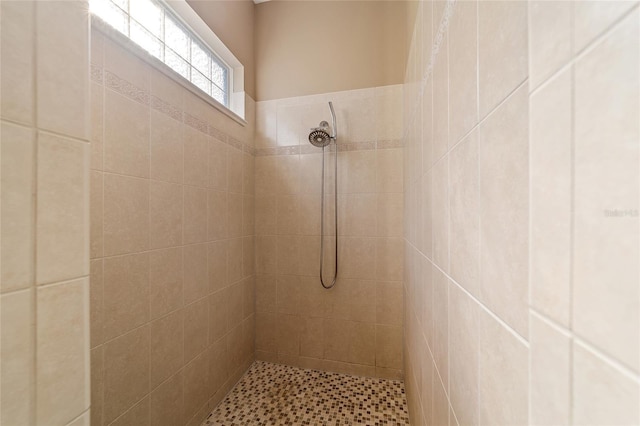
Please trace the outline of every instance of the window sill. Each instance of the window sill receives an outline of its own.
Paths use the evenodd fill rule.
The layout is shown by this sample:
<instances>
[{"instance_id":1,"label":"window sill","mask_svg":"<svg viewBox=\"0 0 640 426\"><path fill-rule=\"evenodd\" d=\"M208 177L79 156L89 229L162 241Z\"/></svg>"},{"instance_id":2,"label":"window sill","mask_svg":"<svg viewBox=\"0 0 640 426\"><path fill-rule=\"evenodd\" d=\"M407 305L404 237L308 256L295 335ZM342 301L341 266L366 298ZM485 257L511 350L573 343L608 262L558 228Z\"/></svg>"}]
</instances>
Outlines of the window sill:
<instances>
[{"instance_id":1,"label":"window sill","mask_svg":"<svg viewBox=\"0 0 640 426\"><path fill-rule=\"evenodd\" d=\"M192 93L236 122L243 126L247 125L246 120L202 91L192 83L170 68L164 63L149 53L130 39L103 21L98 16L91 15L91 27L112 40L137 57L153 67L157 70L173 80ZM231 92L230 97L238 97L239 105L244 111L244 92Z\"/></svg>"}]
</instances>

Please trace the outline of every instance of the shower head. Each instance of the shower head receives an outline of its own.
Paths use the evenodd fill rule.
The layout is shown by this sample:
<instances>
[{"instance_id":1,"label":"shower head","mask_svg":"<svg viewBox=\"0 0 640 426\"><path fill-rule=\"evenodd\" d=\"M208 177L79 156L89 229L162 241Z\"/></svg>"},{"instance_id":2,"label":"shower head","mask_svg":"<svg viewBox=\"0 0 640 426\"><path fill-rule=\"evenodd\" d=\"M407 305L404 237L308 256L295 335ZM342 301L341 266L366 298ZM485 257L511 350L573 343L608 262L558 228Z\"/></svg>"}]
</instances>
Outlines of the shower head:
<instances>
[{"instance_id":1,"label":"shower head","mask_svg":"<svg viewBox=\"0 0 640 426\"><path fill-rule=\"evenodd\" d=\"M309 135L309 142L313 145L321 148L326 146L330 144L331 138L328 132L326 127L320 127L312 129Z\"/></svg>"}]
</instances>

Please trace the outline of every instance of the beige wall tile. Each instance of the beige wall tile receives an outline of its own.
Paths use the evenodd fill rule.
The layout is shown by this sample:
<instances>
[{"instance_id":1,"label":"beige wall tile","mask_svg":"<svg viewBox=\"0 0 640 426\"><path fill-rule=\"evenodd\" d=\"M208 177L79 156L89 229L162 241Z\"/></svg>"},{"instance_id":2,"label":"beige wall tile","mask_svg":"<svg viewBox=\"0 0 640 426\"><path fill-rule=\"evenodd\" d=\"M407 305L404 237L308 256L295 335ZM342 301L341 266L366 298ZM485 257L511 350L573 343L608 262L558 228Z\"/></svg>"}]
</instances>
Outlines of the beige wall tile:
<instances>
[{"instance_id":1,"label":"beige wall tile","mask_svg":"<svg viewBox=\"0 0 640 426\"><path fill-rule=\"evenodd\" d=\"M229 212L228 201L228 192L212 191L208 191L208 240L220 240L229 236L228 217Z\"/></svg>"},{"instance_id":2,"label":"beige wall tile","mask_svg":"<svg viewBox=\"0 0 640 426\"><path fill-rule=\"evenodd\" d=\"M104 346L102 345L91 350L90 355L90 386L91 396L90 401L91 405L90 410L90 420L92 425L103 425L104 391Z\"/></svg>"},{"instance_id":3,"label":"beige wall tile","mask_svg":"<svg viewBox=\"0 0 640 426\"><path fill-rule=\"evenodd\" d=\"M446 153L449 145L449 91L448 38L443 38L439 52L436 58L432 74L433 82L433 130L432 161L435 163Z\"/></svg>"},{"instance_id":4,"label":"beige wall tile","mask_svg":"<svg viewBox=\"0 0 640 426\"><path fill-rule=\"evenodd\" d=\"M85 389L89 376L90 361L89 357L88 324L89 278L84 278L66 283L39 288L37 292L37 314L38 322L36 326L37 335L36 384L38 399L36 414L37 423L66 424L90 406L89 389Z\"/></svg>"},{"instance_id":5,"label":"beige wall tile","mask_svg":"<svg viewBox=\"0 0 640 426\"><path fill-rule=\"evenodd\" d=\"M209 180L209 137L205 134L188 126L184 126L184 180L185 184L194 185L207 188Z\"/></svg>"},{"instance_id":6,"label":"beige wall tile","mask_svg":"<svg viewBox=\"0 0 640 426\"><path fill-rule=\"evenodd\" d=\"M480 126L480 202L481 298L494 312L523 336L527 336L528 229L528 107L526 86L523 86L516 92Z\"/></svg>"},{"instance_id":7,"label":"beige wall tile","mask_svg":"<svg viewBox=\"0 0 640 426\"><path fill-rule=\"evenodd\" d=\"M86 411L74 420L71 422L66 425L68 426L90 426L91 422L90 417L90 412Z\"/></svg>"},{"instance_id":8,"label":"beige wall tile","mask_svg":"<svg viewBox=\"0 0 640 426\"><path fill-rule=\"evenodd\" d=\"M150 318L153 319L175 310L183 306L183 249L179 248L172 248L163 250L153 251L149 253L149 288Z\"/></svg>"},{"instance_id":9,"label":"beige wall tile","mask_svg":"<svg viewBox=\"0 0 640 426\"><path fill-rule=\"evenodd\" d=\"M433 403L433 424L437 426L442 426L451 424L455 424L455 419L451 411L448 406L447 395L442 383L436 376L434 379ZM449 422L453 419L453 423Z\"/></svg>"},{"instance_id":10,"label":"beige wall tile","mask_svg":"<svg viewBox=\"0 0 640 426\"><path fill-rule=\"evenodd\" d=\"M193 245L184 246L183 250L184 256L184 303L188 304L205 296L210 293L210 287L208 273L208 251L207 244L197 244Z\"/></svg>"},{"instance_id":11,"label":"beige wall tile","mask_svg":"<svg viewBox=\"0 0 640 426\"><path fill-rule=\"evenodd\" d=\"M377 215L373 213L376 211L377 195L373 193L369 194L358 194L340 195L338 199L339 220L340 234L346 236L353 236L370 237L375 236L377 227ZM334 220L327 217L325 220Z\"/></svg>"},{"instance_id":12,"label":"beige wall tile","mask_svg":"<svg viewBox=\"0 0 640 426\"><path fill-rule=\"evenodd\" d=\"M150 115L149 108L145 105L125 97L110 90L105 90L104 133L104 167L105 171L140 177L149 177L150 161L150 150L149 146L150 130Z\"/></svg>"},{"instance_id":13,"label":"beige wall tile","mask_svg":"<svg viewBox=\"0 0 640 426\"><path fill-rule=\"evenodd\" d=\"M150 397L150 412L151 424L155 426L165 426L180 425L184 423L184 383L183 372L181 371L174 375L151 392Z\"/></svg>"},{"instance_id":14,"label":"beige wall tile","mask_svg":"<svg viewBox=\"0 0 640 426\"><path fill-rule=\"evenodd\" d=\"M277 313L258 312L256 315L256 350L260 352L277 353Z\"/></svg>"},{"instance_id":15,"label":"beige wall tile","mask_svg":"<svg viewBox=\"0 0 640 426\"><path fill-rule=\"evenodd\" d=\"M449 208L449 182L448 158L444 157L439 162L434 165L432 173L432 202L431 206L432 214L433 259L435 264L442 268L445 272L449 272L449 223L450 219Z\"/></svg>"},{"instance_id":16,"label":"beige wall tile","mask_svg":"<svg viewBox=\"0 0 640 426\"><path fill-rule=\"evenodd\" d=\"M228 191L236 193L243 193L243 152L234 147L229 147L227 159L228 163L227 174L228 172Z\"/></svg>"},{"instance_id":17,"label":"beige wall tile","mask_svg":"<svg viewBox=\"0 0 640 426\"><path fill-rule=\"evenodd\" d=\"M90 171L90 187L89 191L90 199L90 258L103 257L103 247L104 243L103 234L103 217L104 213L103 174L102 172L94 171Z\"/></svg>"},{"instance_id":18,"label":"beige wall tile","mask_svg":"<svg viewBox=\"0 0 640 426\"><path fill-rule=\"evenodd\" d=\"M2 39L0 47L3 53L3 60L0 70L1 74L0 87L3 95L0 101L0 115L5 118L26 124L33 124L34 112L35 81L34 74L35 23L34 18L35 2L3 2L1 6L1 13L4 20L0 34Z\"/></svg>"},{"instance_id":19,"label":"beige wall tile","mask_svg":"<svg viewBox=\"0 0 640 426\"><path fill-rule=\"evenodd\" d=\"M640 286L640 273L637 267L640 248L637 236L640 231L638 219L631 216L611 217L606 214L610 210L634 211L639 209L640 166L637 159L640 151L640 126L637 118L640 113L640 100L635 94L640 86L639 19L640 12L636 10L599 44L578 60L575 66L575 132L574 213L573 324L575 331L636 370L640 370Z\"/></svg>"},{"instance_id":20,"label":"beige wall tile","mask_svg":"<svg viewBox=\"0 0 640 426\"><path fill-rule=\"evenodd\" d=\"M1 130L2 134L1 147L1 178L2 182L1 205L1 222L2 226L1 257L2 264L1 279L1 288L2 292L28 287L35 279L34 261L35 215L35 198L33 194L35 190L35 147L33 131L27 128L13 125L3 122ZM8 6L3 3L2 8L2 14ZM4 38L5 25L2 30ZM18 10L14 13L24 13Z\"/></svg>"},{"instance_id":21,"label":"beige wall tile","mask_svg":"<svg viewBox=\"0 0 640 426\"><path fill-rule=\"evenodd\" d=\"M242 230L243 220L243 198L242 194L229 192L227 195L227 237L234 238L241 237L243 234Z\"/></svg>"},{"instance_id":22,"label":"beige wall tile","mask_svg":"<svg viewBox=\"0 0 640 426\"><path fill-rule=\"evenodd\" d=\"M480 118L484 117L490 112L527 78L528 66L527 26L528 16L528 4L524 2L494 1L478 2L478 13L479 103Z\"/></svg>"},{"instance_id":23,"label":"beige wall tile","mask_svg":"<svg viewBox=\"0 0 640 426\"><path fill-rule=\"evenodd\" d=\"M207 241L207 228L209 219L207 206L208 202L208 191L204 189L190 186L184 186L184 205L183 244L189 244Z\"/></svg>"},{"instance_id":24,"label":"beige wall tile","mask_svg":"<svg viewBox=\"0 0 640 426\"><path fill-rule=\"evenodd\" d=\"M480 424L526 424L528 420L528 404L529 400L528 377L528 349L525 343L516 337L508 330L485 312L481 312L479 325L480 331L479 370L480 416Z\"/></svg>"},{"instance_id":25,"label":"beige wall tile","mask_svg":"<svg viewBox=\"0 0 640 426\"><path fill-rule=\"evenodd\" d=\"M227 261L228 277L230 284L235 283L243 278L243 267L242 263L243 259L243 240L240 238L235 238L237 239L228 240L228 249L229 249Z\"/></svg>"},{"instance_id":26,"label":"beige wall tile","mask_svg":"<svg viewBox=\"0 0 640 426\"><path fill-rule=\"evenodd\" d=\"M230 373L228 369L229 362L229 358L225 339L223 338L213 343L209 348L209 361L210 383L210 394L214 394L218 391L222 389Z\"/></svg>"},{"instance_id":27,"label":"beige wall tile","mask_svg":"<svg viewBox=\"0 0 640 426\"><path fill-rule=\"evenodd\" d=\"M2 376L1 389L3 397L0 406L2 410L2 422L8 424L28 424L36 402L31 399L31 387L35 378L34 363L35 355L34 338L35 330L32 321L34 313L32 290L27 289L22 291L9 294L3 294L0 298L1 319L4 326L1 331L0 338L1 347L0 354L0 366L3 372Z\"/></svg>"},{"instance_id":28,"label":"beige wall tile","mask_svg":"<svg viewBox=\"0 0 640 426\"><path fill-rule=\"evenodd\" d=\"M104 325L104 286L103 263L103 259L99 259L90 261L90 347L93 348L103 343L104 339L103 335Z\"/></svg>"},{"instance_id":29,"label":"beige wall tile","mask_svg":"<svg viewBox=\"0 0 640 426\"><path fill-rule=\"evenodd\" d=\"M104 354L105 358L104 370L104 422L108 424L131 407L145 395L149 392L150 367L149 336L149 327L145 326L117 338L105 344Z\"/></svg>"},{"instance_id":30,"label":"beige wall tile","mask_svg":"<svg viewBox=\"0 0 640 426\"><path fill-rule=\"evenodd\" d=\"M91 86L91 144L90 149L91 153L90 166L91 170L104 170L104 103L105 91L103 86L92 81ZM92 33L92 39L94 39L95 33Z\"/></svg>"},{"instance_id":31,"label":"beige wall tile","mask_svg":"<svg viewBox=\"0 0 640 426\"><path fill-rule=\"evenodd\" d=\"M177 183L183 183L184 167L183 125L179 122L155 110L150 110L150 177L153 179Z\"/></svg>"},{"instance_id":32,"label":"beige wall tile","mask_svg":"<svg viewBox=\"0 0 640 426\"><path fill-rule=\"evenodd\" d=\"M398 325L402 325L402 320L403 303L402 282L388 282L380 281L376 283L376 324Z\"/></svg>"},{"instance_id":33,"label":"beige wall tile","mask_svg":"<svg viewBox=\"0 0 640 426\"><path fill-rule=\"evenodd\" d=\"M452 407L460 424L479 424L478 388L479 378L478 364L479 338L478 323L480 319L480 309L472 299L455 285L450 287L449 317L450 321L449 337L450 371L450 399ZM434 407L436 406L434 397Z\"/></svg>"},{"instance_id":34,"label":"beige wall tile","mask_svg":"<svg viewBox=\"0 0 640 426\"><path fill-rule=\"evenodd\" d=\"M256 270L257 274L275 274L277 271L277 242L278 238L275 236L256 237Z\"/></svg>"},{"instance_id":35,"label":"beige wall tile","mask_svg":"<svg viewBox=\"0 0 640 426\"><path fill-rule=\"evenodd\" d=\"M184 310L178 310L164 317L150 323L149 328L150 362L150 388L152 389L158 386L165 380L178 371L184 364L185 332L186 327L184 323Z\"/></svg>"},{"instance_id":36,"label":"beige wall tile","mask_svg":"<svg viewBox=\"0 0 640 426\"><path fill-rule=\"evenodd\" d=\"M228 240L222 240L214 242L208 244L208 264L209 286L209 292L215 292L227 286L228 282L227 257L228 257Z\"/></svg>"},{"instance_id":37,"label":"beige wall tile","mask_svg":"<svg viewBox=\"0 0 640 426\"><path fill-rule=\"evenodd\" d=\"M141 179L109 174L104 175L104 255L108 256L147 250L149 246L149 182Z\"/></svg>"},{"instance_id":38,"label":"beige wall tile","mask_svg":"<svg viewBox=\"0 0 640 426\"><path fill-rule=\"evenodd\" d=\"M241 323L244 318L243 311L244 300L243 299L243 285L242 281L232 285L228 289L228 297L227 301L228 307L228 324L230 328L236 327L237 325Z\"/></svg>"},{"instance_id":39,"label":"beige wall tile","mask_svg":"<svg viewBox=\"0 0 640 426\"><path fill-rule=\"evenodd\" d=\"M403 150L398 147L393 149L384 149L376 150L376 160L375 171L377 192L403 192ZM365 163L362 167L372 167L372 165ZM363 192L370 192L368 191L360 191Z\"/></svg>"},{"instance_id":40,"label":"beige wall tile","mask_svg":"<svg viewBox=\"0 0 640 426\"><path fill-rule=\"evenodd\" d=\"M588 348L579 343L574 341L573 346L573 360L572 379L573 398L572 405L573 421L577 424L588 424L592 425L603 424L637 424L640 420L640 409L638 403L640 396L640 386L636 378L631 378L626 371L622 371L608 361L595 354Z\"/></svg>"},{"instance_id":41,"label":"beige wall tile","mask_svg":"<svg viewBox=\"0 0 640 426\"><path fill-rule=\"evenodd\" d=\"M132 52L127 49L123 49L121 45L105 36L104 41L104 66L105 70L109 71L121 78L133 84L135 87L144 92L148 92L150 84L149 81L150 70L148 65L144 62L139 60Z\"/></svg>"},{"instance_id":42,"label":"beige wall tile","mask_svg":"<svg viewBox=\"0 0 640 426\"><path fill-rule=\"evenodd\" d=\"M154 181L150 181L149 186L149 208L150 212L149 225L150 230L149 243L151 249L175 246L181 244L183 232L182 226L183 220L183 187L180 185Z\"/></svg>"},{"instance_id":43,"label":"beige wall tile","mask_svg":"<svg viewBox=\"0 0 640 426\"><path fill-rule=\"evenodd\" d=\"M377 230L376 235L380 237L388 237L399 238L403 237L403 221L404 197L402 193L389 193L385 194L378 194L377 197L375 210L377 213ZM366 212L365 215L370 215L372 212Z\"/></svg>"},{"instance_id":44,"label":"beige wall tile","mask_svg":"<svg viewBox=\"0 0 640 426\"><path fill-rule=\"evenodd\" d=\"M477 0L462 2L456 5L456 10L450 23L449 30L449 44L450 112L450 130L449 145L451 146L458 142L478 121L478 107L477 96L478 90L477 73L478 69L477 58Z\"/></svg>"},{"instance_id":45,"label":"beige wall tile","mask_svg":"<svg viewBox=\"0 0 640 426\"><path fill-rule=\"evenodd\" d=\"M38 242L36 248L36 279L38 283L48 283L77 277L88 274L88 261L89 225L88 196L89 148L88 144L39 132L38 137L37 198L36 238Z\"/></svg>"},{"instance_id":46,"label":"beige wall tile","mask_svg":"<svg viewBox=\"0 0 640 426\"><path fill-rule=\"evenodd\" d=\"M450 322L449 313L449 290L454 284L440 271L436 268L433 268L433 279L432 303L430 308L424 308L432 310L433 332L433 337L430 343L431 351L440 376L440 380L444 383L446 389L449 389L449 372L450 368L449 361L450 355L449 334Z\"/></svg>"},{"instance_id":47,"label":"beige wall tile","mask_svg":"<svg viewBox=\"0 0 640 426\"><path fill-rule=\"evenodd\" d=\"M376 356L375 358L376 366L398 369L402 368L402 342L403 332L402 327L381 325L375 325L376 334L375 338L376 342Z\"/></svg>"},{"instance_id":48,"label":"beige wall tile","mask_svg":"<svg viewBox=\"0 0 640 426\"><path fill-rule=\"evenodd\" d=\"M242 238L242 277L244 278L255 275L255 237L251 236Z\"/></svg>"},{"instance_id":49,"label":"beige wall tile","mask_svg":"<svg viewBox=\"0 0 640 426\"><path fill-rule=\"evenodd\" d=\"M229 298L228 291L226 288L225 290L219 291L213 294L209 298L209 342L212 343L223 337L229 329L228 324L229 306L228 302Z\"/></svg>"},{"instance_id":50,"label":"beige wall tile","mask_svg":"<svg viewBox=\"0 0 640 426\"><path fill-rule=\"evenodd\" d=\"M209 307L209 300L205 298L184 307L184 356L185 362L188 362L205 350L207 346L209 337Z\"/></svg>"},{"instance_id":51,"label":"beige wall tile","mask_svg":"<svg viewBox=\"0 0 640 426\"><path fill-rule=\"evenodd\" d=\"M537 309L565 326L569 326L571 271L571 237L572 167L571 100L572 94L570 69L551 81L532 96L530 102L530 148L531 228L530 232L531 294L531 304Z\"/></svg>"},{"instance_id":52,"label":"beige wall tile","mask_svg":"<svg viewBox=\"0 0 640 426\"><path fill-rule=\"evenodd\" d=\"M574 4L573 13L573 51L576 53L582 50L599 35L600 35L635 5L635 2L617 1L611 1L607 2L579 2Z\"/></svg>"},{"instance_id":53,"label":"beige wall tile","mask_svg":"<svg viewBox=\"0 0 640 426\"><path fill-rule=\"evenodd\" d=\"M242 198L242 236L251 236L255 235L255 197L252 195L244 195Z\"/></svg>"},{"instance_id":54,"label":"beige wall tile","mask_svg":"<svg viewBox=\"0 0 640 426\"><path fill-rule=\"evenodd\" d=\"M147 396L123 414L112 423L109 425L118 426L138 425L143 426L150 426L150 409L149 398Z\"/></svg>"},{"instance_id":55,"label":"beige wall tile","mask_svg":"<svg viewBox=\"0 0 640 426\"><path fill-rule=\"evenodd\" d=\"M324 320L321 318L311 318L308 317L304 318L300 338L300 356L322 359L324 354L322 336L324 324Z\"/></svg>"},{"instance_id":56,"label":"beige wall tile","mask_svg":"<svg viewBox=\"0 0 640 426\"><path fill-rule=\"evenodd\" d=\"M338 157L339 165L338 175L342 177L338 179L338 187L340 193L371 193L376 191L378 181L376 179L376 152L372 150L367 151L349 151L340 153Z\"/></svg>"},{"instance_id":57,"label":"beige wall tile","mask_svg":"<svg viewBox=\"0 0 640 426\"><path fill-rule=\"evenodd\" d=\"M69 2L52 2L38 3L36 7L36 49L37 121L40 128L82 139L88 140L90 131L89 86L89 17L86 1L71 1Z\"/></svg>"},{"instance_id":58,"label":"beige wall tile","mask_svg":"<svg viewBox=\"0 0 640 426\"><path fill-rule=\"evenodd\" d=\"M321 191L322 177L322 160L323 158L321 153L315 153L311 154L300 154L300 193L305 194L319 194ZM325 173L333 175L333 167L334 167L332 154L325 157Z\"/></svg>"},{"instance_id":59,"label":"beige wall tile","mask_svg":"<svg viewBox=\"0 0 640 426\"><path fill-rule=\"evenodd\" d=\"M404 244L401 239L383 238L376 239L376 279L383 281L401 281L403 278L403 256Z\"/></svg>"},{"instance_id":60,"label":"beige wall tile","mask_svg":"<svg viewBox=\"0 0 640 426\"><path fill-rule=\"evenodd\" d=\"M449 157L450 187L449 197L450 209L450 269L451 277L473 294L477 296L479 292L479 203L478 146L477 133L473 131L453 149Z\"/></svg>"},{"instance_id":61,"label":"beige wall tile","mask_svg":"<svg viewBox=\"0 0 640 426\"><path fill-rule=\"evenodd\" d=\"M225 191L228 189L228 151L231 149L223 142L214 138L209 141L208 155L209 157L209 187L216 190Z\"/></svg>"},{"instance_id":62,"label":"beige wall tile","mask_svg":"<svg viewBox=\"0 0 640 426\"><path fill-rule=\"evenodd\" d=\"M529 5L529 49L531 87L536 87L557 70L570 59L572 38L572 1L555 1L551 2L539 1L532 1Z\"/></svg>"},{"instance_id":63,"label":"beige wall tile","mask_svg":"<svg viewBox=\"0 0 640 426\"><path fill-rule=\"evenodd\" d=\"M148 253L142 253L104 259L104 340L112 339L147 322L150 316L150 297L149 274L150 259Z\"/></svg>"},{"instance_id":64,"label":"beige wall tile","mask_svg":"<svg viewBox=\"0 0 640 426\"><path fill-rule=\"evenodd\" d=\"M530 354L529 358L530 366L529 391L530 395L530 423L536 425L563 424L570 424L571 390L570 392L571 368L571 341L568 333L552 325L536 315L531 315Z\"/></svg>"},{"instance_id":65,"label":"beige wall tile","mask_svg":"<svg viewBox=\"0 0 640 426\"><path fill-rule=\"evenodd\" d=\"M276 312L276 275L257 275L256 280L256 298L255 303L257 312Z\"/></svg>"},{"instance_id":66,"label":"beige wall tile","mask_svg":"<svg viewBox=\"0 0 640 426\"><path fill-rule=\"evenodd\" d=\"M355 238L345 238L340 240L338 253L341 272L341 276L345 278L366 279L376 279L376 239L370 238ZM380 259L385 261L387 252L382 250L382 246ZM381 274L383 269L381 264Z\"/></svg>"}]
</instances>

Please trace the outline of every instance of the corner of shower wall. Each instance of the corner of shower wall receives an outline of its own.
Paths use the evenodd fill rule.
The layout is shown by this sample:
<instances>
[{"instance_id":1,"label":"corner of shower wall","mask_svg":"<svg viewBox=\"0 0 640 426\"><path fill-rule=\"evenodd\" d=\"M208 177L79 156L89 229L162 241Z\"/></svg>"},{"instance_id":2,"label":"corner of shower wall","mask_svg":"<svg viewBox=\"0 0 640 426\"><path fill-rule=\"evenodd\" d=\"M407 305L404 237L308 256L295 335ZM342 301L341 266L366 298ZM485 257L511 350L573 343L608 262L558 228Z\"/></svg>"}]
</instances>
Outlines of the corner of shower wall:
<instances>
[{"instance_id":1,"label":"corner of shower wall","mask_svg":"<svg viewBox=\"0 0 640 426\"><path fill-rule=\"evenodd\" d=\"M402 285L403 247L403 208L402 85L390 86L256 102L256 358L306 368L366 376L403 379L402 357L403 313ZM331 121L327 104L331 100L337 112L338 140L338 215L339 271L337 284L330 290L323 289L319 280L322 150L311 145L307 139L310 129L323 120ZM330 189L326 202L328 211L333 212L333 195ZM333 165L326 177L333 183ZM335 259L332 253L326 252L326 259ZM333 154L326 154L330 165Z\"/></svg>"},{"instance_id":2,"label":"corner of shower wall","mask_svg":"<svg viewBox=\"0 0 640 426\"><path fill-rule=\"evenodd\" d=\"M1 261L2 267L0 291L1 327L1 392L0 423L8 425L49 424L89 424L89 256L88 243L89 187L88 183L89 125L89 41L87 1L50 2L31 1L0 2L2 54L1 117Z\"/></svg>"},{"instance_id":3,"label":"corner of shower wall","mask_svg":"<svg viewBox=\"0 0 640 426\"><path fill-rule=\"evenodd\" d=\"M640 13L637 2L603 2L420 1L406 70L404 135L405 153L405 380L412 424L602 424L639 422L640 296L638 265L639 117ZM626 213L610 207L615 204L630 206Z\"/></svg>"},{"instance_id":4,"label":"corner of shower wall","mask_svg":"<svg viewBox=\"0 0 640 426\"><path fill-rule=\"evenodd\" d=\"M255 102L245 94L246 123L230 117L212 104L205 95L131 43L105 28L92 28L91 75L91 341L91 424L100 426L114 423L166 425L199 425L255 360L254 162Z\"/></svg>"}]
</instances>

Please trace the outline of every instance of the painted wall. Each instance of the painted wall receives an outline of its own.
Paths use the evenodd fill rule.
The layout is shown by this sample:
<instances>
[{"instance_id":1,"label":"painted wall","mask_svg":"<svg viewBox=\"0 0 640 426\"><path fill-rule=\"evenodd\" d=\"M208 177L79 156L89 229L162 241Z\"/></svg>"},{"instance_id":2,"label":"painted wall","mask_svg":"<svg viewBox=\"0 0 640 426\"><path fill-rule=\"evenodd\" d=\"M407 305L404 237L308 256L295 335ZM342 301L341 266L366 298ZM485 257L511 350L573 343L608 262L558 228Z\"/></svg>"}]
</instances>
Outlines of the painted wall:
<instances>
[{"instance_id":1,"label":"painted wall","mask_svg":"<svg viewBox=\"0 0 640 426\"><path fill-rule=\"evenodd\" d=\"M89 181L90 123L89 42L88 1L45 2L23 1L4 1L0 3L1 29L1 159L1 243L0 306L1 313L0 354L0 424L7 425L53 424L60 425L89 425Z\"/></svg>"},{"instance_id":2,"label":"painted wall","mask_svg":"<svg viewBox=\"0 0 640 426\"><path fill-rule=\"evenodd\" d=\"M245 91L251 98L256 99L255 80L256 72L254 43L255 19L255 8L253 0L187 0L188 4L193 8L244 66L245 74Z\"/></svg>"},{"instance_id":3,"label":"painted wall","mask_svg":"<svg viewBox=\"0 0 640 426\"><path fill-rule=\"evenodd\" d=\"M405 39L406 4L402 1L272 1L256 5L255 51L256 55L256 100L263 101L281 98L399 84L403 82L406 59Z\"/></svg>"},{"instance_id":4,"label":"painted wall","mask_svg":"<svg viewBox=\"0 0 640 426\"><path fill-rule=\"evenodd\" d=\"M119 34L92 28L91 77L92 113L91 191L91 424L199 425L254 360L254 216L253 101L246 97L248 126L239 124L141 58L149 56Z\"/></svg>"},{"instance_id":5,"label":"painted wall","mask_svg":"<svg viewBox=\"0 0 640 426\"><path fill-rule=\"evenodd\" d=\"M405 80L405 373L412 424L637 424L640 420L640 286L639 257L640 107L640 10L637 2L423 2L419 3Z\"/></svg>"}]
</instances>

